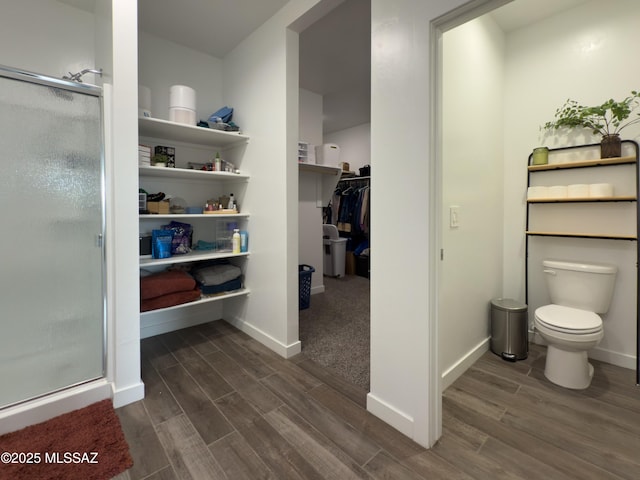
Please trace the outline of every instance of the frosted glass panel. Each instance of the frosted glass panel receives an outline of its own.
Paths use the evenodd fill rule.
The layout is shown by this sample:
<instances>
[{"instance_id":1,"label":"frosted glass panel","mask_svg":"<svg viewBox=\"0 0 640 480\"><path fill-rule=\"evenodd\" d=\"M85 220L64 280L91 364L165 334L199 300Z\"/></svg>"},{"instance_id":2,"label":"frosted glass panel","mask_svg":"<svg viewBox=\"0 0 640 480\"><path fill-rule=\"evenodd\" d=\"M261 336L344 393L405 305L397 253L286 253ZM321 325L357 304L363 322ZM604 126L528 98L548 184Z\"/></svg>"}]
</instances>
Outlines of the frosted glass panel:
<instances>
[{"instance_id":1,"label":"frosted glass panel","mask_svg":"<svg viewBox=\"0 0 640 480\"><path fill-rule=\"evenodd\" d=\"M12 79L0 77L0 150L2 170L0 177L0 202L3 222L0 244L2 262L0 276L0 408L95 378L103 376L104 303L103 298L103 251L98 241L103 231L102 157L101 110L99 97Z\"/></svg>"}]
</instances>

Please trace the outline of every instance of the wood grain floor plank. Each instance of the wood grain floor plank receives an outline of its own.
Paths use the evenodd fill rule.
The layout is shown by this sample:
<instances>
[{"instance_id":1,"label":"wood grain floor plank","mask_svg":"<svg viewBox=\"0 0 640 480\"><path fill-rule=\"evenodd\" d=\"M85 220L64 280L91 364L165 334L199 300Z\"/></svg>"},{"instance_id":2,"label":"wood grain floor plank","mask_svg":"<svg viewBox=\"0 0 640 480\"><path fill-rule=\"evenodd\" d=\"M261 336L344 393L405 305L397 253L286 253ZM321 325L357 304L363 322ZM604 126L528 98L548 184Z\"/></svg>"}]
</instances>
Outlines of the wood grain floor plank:
<instances>
[{"instance_id":1,"label":"wood grain floor plank","mask_svg":"<svg viewBox=\"0 0 640 480\"><path fill-rule=\"evenodd\" d=\"M260 379L273 373L273 369L261 360L259 356L235 343L232 339L232 335L216 337L212 339L212 343L233 360L242 368L256 379Z\"/></svg>"},{"instance_id":2,"label":"wood grain floor plank","mask_svg":"<svg viewBox=\"0 0 640 480\"><path fill-rule=\"evenodd\" d=\"M153 366L157 371L178 364L178 360L173 355L165 346L158 337L149 337L142 340L140 345L141 351L141 355L145 357Z\"/></svg>"},{"instance_id":3,"label":"wood grain floor plank","mask_svg":"<svg viewBox=\"0 0 640 480\"><path fill-rule=\"evenodd\" d=\"M144 480L179 480L175 473L172 467L170 466L167 467L154 473L149 476L144 478Z\"/></svg>"},{"instance_id":4,"label":"wood grain floor plank","mask_svg":"<svg viewBox=\"0 0 640 480\"><path fill-rule=\"evenodd\" d=\"M375 443L399 460L424 452L424 448L386 423L362 408L332 388L325 385L321 385L309 392L309 395L344 421L371 438Z\"/></svg>"},{"instance_id":5,"label":"wood grain floor plank","mask_svg":"<svg viewBox=\"0 0 640 480\"><path fill-rule=\"evenodd\" d=\"M236 430L241 430L250 426L261 417L261 413L248 402L238 393L238 392L234 392L226 396L220 398L215 401L216 405Z\"/></svg>"},{"instance_id":6,"label":"wood grain floor plank","mask_svg":"<svg viewBox=\"0 0 640 480\"><path fill-rule=\"evenodd\" d=\"M323 367L317 363L309 359L300 360L296 358L296 364L319 379L323 383L331 387L350 399L362 408L366 408L366 402L367 392L360 387L352 384Z\"/></svg>"},{"instance_id":7,"label":"wood grain floor plank","mask_svg":"<svg viewBox=\"0 0 640 480\"><path fill-rule=\"evenodd\" d=\"M222 376L203 358L199 356L197 358L187 361L182 364L185 369L212 401L234 391L234 388L226 382Z\"/></svg>"},{"instance_id":8,"label":"wood grain floor plank","mask_svg":"<svg viewBox=\"0 0 640 480\"><path fill-rule=\"evenodd\" d=\"M182 409L175 399L164 381L146 357L143 357L141 361L142 379L145 385L145 395L143 402L145 406L153 424L155 425L182 413Z\"/></svg>"},{"instance_id":9,"label":"wood grain floor plank","mask_svg":"<svg viewBox=\"0 0 640 480\"><path fill-rule=\"evenodd\" d=\"M475 479L528 480L528 477L522 477L512 472L510 464L499 464L489 459L485 456L469 448L466 444L455 437L455 435L451 434L440 438L433 448L434 453L446 460L452 465L465 473Z\"/></svg>"},{"instance_id":10,"label":"wood grain floor plank","mask_svg":"<svg viewBox=\"0 0 640 480\"><path fill-rule=\"evenodd\" d=\"M228 480L228 479L194 427L184 414L168 420L157 427L158 436L169 458L177 477L182 480Z\"/></svg>"},{"instance_id":11,"label":"wood grain floor plank","mask_svg":"<svg viewBox=\"0 0 640 480\"><path fill-rule=\"evenodd\" d=\"M243 437L261 459L276 475L279 480L321 480L322 477L297 450L278 433L265 418L260 417L255 422L239 431Z\"/></svg>"},{"instance_id":12,"label":"wood grain floor plank","mask_svg":"<svg viewBox=\"0 0 640 480\"><path fill-rule=\"evenodd\" d=\"M427 480L473 480L473 478L436 454L433 450L426 450L419 454L407 458L401 462Z\"/></svg>"},{"instance_id":13,"label":"wood grain floor plank","mask_svg":"<svg viewBox=\"0 0 640 480\"><path fill-rule=\"evenodd\" d=\"M341 419L312 398L294 387L278 374L274 374L261 381L288 406L299 415L311 422L318 430L335 443L361 465L374 456L380 449L365 433L356 429Z\"/></svg>"},{"instance_id":14,"label":"wood grain floor plank","mask_svg":"<svg viewBox=\"0 0 640 480\"><path fill-rule=\"evenodd\" d=\"M277 431L293 446L297 449L304 458L326 479L357 480L370 478L357 463L334 444L287 407L284 406L263 416L272 426Z\"/></svg>"},{"instance_id":15,"label":"wood grain floor plank","mask_svg":"<svg viewBox=\"0 0 640 480\"><path fill-rule=\"evenodd\" d=\"M127 471L131 480L136 480L141 479L169 465L169 461L163 449L150 418L147 414L145 409L143 403L139 401L117 409L116 411L124 433L130 448L130 453L134 462L133 467Z\"/></svg>"},{"instance_id":16,"label":"wood grain floor plank","mask_svg":"<svg viewBox=\"0 0 640 480\"><path fill-rule=\"evenodd\" d=\"M230 433L234 429L206 395L181 365L178 365L162 370L161 375L167 385L187 416L201 436L206 445Z\"/></svg>"},{"instance_id":17,"label":"wood grain floor plank","mask_svg":"<svg viewBox=\"0 0 640 480\"><path fill-rule=\"evenodd\" d=\"M492 438L497 439L513 447L542 461L571 478L578 478L584 480L616 480L621 478L554 446L542 441L538 438L518 429L508 426L501 422L478 414L455 401L445 397L443 401L443 408L447 413L446 425L451 426L450 417L456 418L459 422L483 433L487 439ZM484 443L480 446L486 451Z\"/></svg>"},{"instance_id":18,"label":"wood grain floor plank","mask_svg":"<svg viewBox=\"0 0 640 480\"><path fill-rule=\"evenodd\" d=\"M182 335L180 331L174 331L157 336L162 343L173 355L180 363L184 363L190 360L194 360L198 357L197 353L185 339Z\"/></svg>"},{"instance_id":19,"label":"wood grain floor plank","mask_svg":"<svg viewBox=\"0 0 640 480\"><path fill-rule=\"evenodd\" d=\"M232 433L216 441L209 446L209 449L222 468L228 478L234 480L279 480L278 478L257 455L242 436L237 431Z\"/></svg>"},{"instance_id":20,"label":"wood grain floor plank","mask_svg":"<svg viewBox=\"0 0 640 480\"><path fill-rule=\"evenodd\" d=\"M424 477L399 462L384 451L379 451L364 467L365 469L373 478L381 480L424 480Z\"/></svg>"},{"instance_id":21,"label":"wood grain floor plank","mask_svg":"<svg viewBox=\"0 0 640 480\"><path fill-rule=\"evenodd\" d=\"M217 352L219 350L207 337L204 333L202 333L200 328L196 327L191 327L178 331L178 333L196 352L202 356Z\"/></svg>"},{"instance_id":22,"label":"wood grain floor plank","mask_svg":"<svg viewBox=\"0 0 640 480\"><path fill-rule=\"evenodd\" d=\"M501 398L499 394L496 394L497 400L495 402L493 397L487 398L477 395L475 391L470 393L462 387L468 383L466 378L460 378L459 381L450 386L443 394L443 398L449 398L460 402L467 405L477 413L483 415L499 420L506 410L508 403Z\"/></svg>"},{"instance_id":23,"label":"wood grain floor plank","mask_svg":"<svg viewBox=\"0 0 640 480\"><path fill-rule=\"evenodd\" d=\"M277 408L282 405L282 401L267 388L243 369L223 352L218 352L206 356L205 359L239 394L261 413L267 413Z\"/></svg>"}]
</instances>

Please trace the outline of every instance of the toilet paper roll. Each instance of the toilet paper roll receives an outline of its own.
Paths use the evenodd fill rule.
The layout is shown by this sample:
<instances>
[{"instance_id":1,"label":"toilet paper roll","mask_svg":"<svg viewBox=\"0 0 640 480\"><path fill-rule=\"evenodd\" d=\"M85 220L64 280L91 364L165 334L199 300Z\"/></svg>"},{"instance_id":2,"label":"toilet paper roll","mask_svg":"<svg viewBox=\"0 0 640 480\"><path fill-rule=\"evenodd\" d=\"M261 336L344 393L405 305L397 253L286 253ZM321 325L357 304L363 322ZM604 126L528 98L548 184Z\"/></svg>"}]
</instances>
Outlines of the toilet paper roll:
<instances>
[{"instance_id":1,"label":"toilet paper roll","mask_svg":"<svg viewBox=\"0 0 640 480\"><path fill-rule=\"evenodd\" d=\"M195 110L188 109L184 108L174 107L169 108L169 120L173 122L195 126L197 122L196 121L196 114Z\"/></svg>"},{"instance_id":2,"label":"toilet paper roll","mask_svg":"<svg viewBox=\"0 0 640 480\"><path fill-rule=\"evenodd\" d=\"M589 189L590 191L589 185L585 184L572 184L567 187L567 198L585 198L589 197Z\"/></svg>"},{"instance_id":3,"label":"toilet paper roll","mask_svg":"<svg viewBox=\"0 0 640 480\"><path fill-rule=\"evenodd\" d=\"M613 185L608 183L601 183L599 184L593 184L589 185L589 196L594 198L609 197L613 197Z\"/></svg>"},{"instance_id":4,"label":"toilet paper roll","mask_svg":"<svg viewBox=\"0 0 640 480\"><path fill-rule=\"evenodd\" d=\"M187 86L181 85L175 85L170 87L170 92L169 107L176 107L193 110L196 110L196 95L195 90Z\"/></svg>"},{"instance_id":5,"label":"toilet paper roll","mask_svg":"<svg viewBox=\"0 0 640 480\"><path fill-rule=\"evenodd\" d=\"M554 186L548 187L548 197L551 198L566 198L568 194L568 190L567 186L559 185Z\"/></svg>"},{"instance_id":6,"label":"toilet paper roll","mask_svg":"<svg viewBox=\"0 0 640 480\"><path fill-rule=\"evenodd\" d=\"M548 187L544 186L533 186L528 188L527 193L527 199L542 199L549 198Z\"/></svg>"}]
</instances>

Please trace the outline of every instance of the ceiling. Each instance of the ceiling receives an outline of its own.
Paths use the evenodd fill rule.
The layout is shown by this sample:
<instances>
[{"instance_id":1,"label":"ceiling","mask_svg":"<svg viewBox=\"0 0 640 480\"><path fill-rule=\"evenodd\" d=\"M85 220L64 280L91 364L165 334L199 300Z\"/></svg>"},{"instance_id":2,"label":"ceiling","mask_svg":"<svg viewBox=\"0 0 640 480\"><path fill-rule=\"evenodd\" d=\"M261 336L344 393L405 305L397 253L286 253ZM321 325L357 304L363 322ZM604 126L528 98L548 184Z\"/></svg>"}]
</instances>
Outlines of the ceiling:
<instances>
[{"instance_id":1,"label":"ceiling","mask_svg":"<svg viewBox=\"0 0 640 480\"><path fill-rule=\"evenodd\" d=\"M300 33L300 87L324 95L324 129L326 133L369 122L370 110L370 0L345 0L343 3ZM139 12L139 29L187 47L221 58L225 55L286 4L289 0L138 0ZM516 0L489 13L505 32L509 32L591 0ZM93 12L96 0L58 0L65 3Z\"/></svg>"}]
</instances>

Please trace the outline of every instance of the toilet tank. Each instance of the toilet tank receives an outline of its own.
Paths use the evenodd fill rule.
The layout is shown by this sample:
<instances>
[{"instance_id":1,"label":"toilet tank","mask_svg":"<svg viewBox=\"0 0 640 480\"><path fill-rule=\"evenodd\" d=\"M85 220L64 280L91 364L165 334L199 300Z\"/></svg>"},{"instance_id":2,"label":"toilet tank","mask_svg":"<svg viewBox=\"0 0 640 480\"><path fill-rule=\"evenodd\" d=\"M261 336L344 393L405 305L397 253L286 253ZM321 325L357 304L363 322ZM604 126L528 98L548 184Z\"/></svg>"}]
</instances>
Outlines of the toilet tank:
<instances>
[{"instance_id":1,"label":"toilet tank","mask_svg":"<svg viewBox=\"0 0 640 480\"><path fill-rule=\"evenodd\" d=\"M553 260L544 260L543 264L546 281L552 303L581 309L597 313L606 313L609 309L613 293L617 269L616 265L602 264L594 264Z\"/></svg>"}]
</instances>

